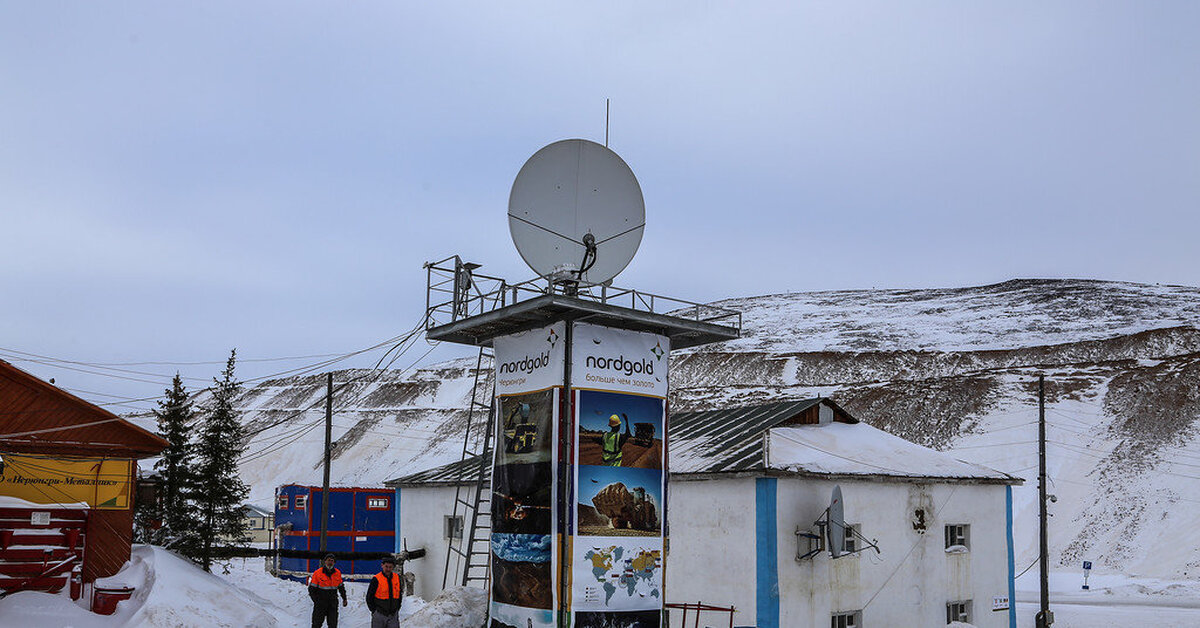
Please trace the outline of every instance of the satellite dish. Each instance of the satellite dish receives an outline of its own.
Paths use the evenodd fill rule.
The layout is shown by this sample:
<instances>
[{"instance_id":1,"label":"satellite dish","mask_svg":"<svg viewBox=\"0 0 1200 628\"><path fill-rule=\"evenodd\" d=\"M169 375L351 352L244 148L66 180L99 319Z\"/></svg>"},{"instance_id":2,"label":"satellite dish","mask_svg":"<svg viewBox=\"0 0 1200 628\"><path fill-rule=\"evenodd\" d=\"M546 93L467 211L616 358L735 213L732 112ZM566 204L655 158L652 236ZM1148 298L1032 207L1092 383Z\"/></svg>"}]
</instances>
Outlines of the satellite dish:
<instances>
[{"instance_id":1,"label":"satellite dish","mask_svg":"<svg viewBox=\"0 0 1200 628\"><path fill-rule=\"evenodd\" d=\"M828 517L828 529L829 547L832 558L836 558L844 554L846 528L844 512L844 505L840 485L833 488Z\"/></svg>"},{"instance_id":2,"label":"satellite dish","mask_svg":"<svg viewBox=\"0 0 1200 628\"><path fill-rule=\"evenodd\" d=\"M640 187L630 168L616 153L597 143L581 139L570 139L549 144L538 151L523 165L512 185L508 213L511 236L522 258L538 275L562 281L596 284L608 282L628 265L640 245L645 223L645 207Z\"/></svg>"}]
</instances>

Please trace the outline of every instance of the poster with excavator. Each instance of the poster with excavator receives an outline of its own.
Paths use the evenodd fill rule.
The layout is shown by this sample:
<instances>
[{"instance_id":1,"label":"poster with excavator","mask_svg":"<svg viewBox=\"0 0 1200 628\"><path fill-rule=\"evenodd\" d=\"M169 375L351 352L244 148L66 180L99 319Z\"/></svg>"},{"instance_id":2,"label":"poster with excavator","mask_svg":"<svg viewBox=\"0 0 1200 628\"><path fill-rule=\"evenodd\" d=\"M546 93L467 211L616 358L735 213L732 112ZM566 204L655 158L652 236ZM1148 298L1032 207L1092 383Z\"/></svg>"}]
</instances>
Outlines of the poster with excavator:
<instances>
[{"instance_id":1,"label":"poster with excavator","mask_svg":"<svg viewBox=\"0 0 1200 628\"><path fill-rule=\"evenodd\" d=\"M574 326L571 365L576 455L573 522L576 534L570 548L571 605L576 625L660 627L663 606L663 550L666 405L669 340L659 335L579 323Z\"/></svg>"},{"instance_id":2,"label":"poster with excavator","mask_svg":"<svg viewBox=\"0 0 1200 628\"><path fill-rule=\"evenodd\" d=\"M558 532L556 522L557 441L560 399L566 358L564 322L494 340L497 397L491 494L491 566L492 574L489 627L552 628L556 601Z\"/></svg>"}]
</instances>

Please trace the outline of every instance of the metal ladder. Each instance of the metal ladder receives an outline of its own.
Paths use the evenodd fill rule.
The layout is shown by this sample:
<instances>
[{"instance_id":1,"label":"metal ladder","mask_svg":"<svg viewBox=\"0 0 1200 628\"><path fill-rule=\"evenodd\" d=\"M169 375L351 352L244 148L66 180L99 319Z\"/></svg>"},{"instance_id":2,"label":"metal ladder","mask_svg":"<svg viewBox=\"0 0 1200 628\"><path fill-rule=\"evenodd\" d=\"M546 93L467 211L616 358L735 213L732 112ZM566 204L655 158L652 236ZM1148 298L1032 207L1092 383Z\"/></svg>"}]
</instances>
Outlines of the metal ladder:
<instances>
[{"instance_id":1,"label":"metal ladder","mask_svg":"<svg viewBox=\"0 0 1200 628\"><path fill-rule=\"evenodd\" d=\"M455 483L455 500L452 522L457 521L461 512L464 519L470 517L469 533L465 545L460 530L457 539L450 533L442 588L447 588L452 562L459 563L466 561L460 583L463 587L475 584L488 591L490 585L490 559L491 503L489 485L486 476L492 461L492 440L496 417L495 380L493 376L487 403L481 402L478 397L480 380L484 371L484 360L491 360L494 365L494 357L485 347L481 347L478 355L472 391L472 398L464 437L462 454ZM481 448L477 451L472 450L471 441L473 420L477 411L488 412ZM464 486L473 469L477 472L473 492Z\"/></svg>"}]
</instances>

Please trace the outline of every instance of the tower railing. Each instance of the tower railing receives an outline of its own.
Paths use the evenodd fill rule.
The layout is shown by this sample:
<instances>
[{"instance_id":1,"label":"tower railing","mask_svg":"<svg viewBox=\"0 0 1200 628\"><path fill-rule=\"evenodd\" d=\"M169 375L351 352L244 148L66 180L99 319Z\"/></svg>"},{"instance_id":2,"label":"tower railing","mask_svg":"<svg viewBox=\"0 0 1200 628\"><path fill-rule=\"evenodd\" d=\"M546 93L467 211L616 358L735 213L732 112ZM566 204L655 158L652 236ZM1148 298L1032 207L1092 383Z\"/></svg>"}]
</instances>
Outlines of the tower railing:
<instances>
[{"instance_id":1,"label":"tower railing","mask_svg":"<svg viewBox=\"0 0 1200 628\"><path fill-rule=\"evenodd\" d=\"M708 304L703 304L627 288L620 288L607 285L590 285L541 277L518 283L508 283L505 279L478 273L479 265L463 261L457 254L441 261L426 263L427 275L426 330L548 295L560 295L650 313L667 315L684 319L727 326L740 331L742 322L741 312Z\"/></svg>"}]
</instances>

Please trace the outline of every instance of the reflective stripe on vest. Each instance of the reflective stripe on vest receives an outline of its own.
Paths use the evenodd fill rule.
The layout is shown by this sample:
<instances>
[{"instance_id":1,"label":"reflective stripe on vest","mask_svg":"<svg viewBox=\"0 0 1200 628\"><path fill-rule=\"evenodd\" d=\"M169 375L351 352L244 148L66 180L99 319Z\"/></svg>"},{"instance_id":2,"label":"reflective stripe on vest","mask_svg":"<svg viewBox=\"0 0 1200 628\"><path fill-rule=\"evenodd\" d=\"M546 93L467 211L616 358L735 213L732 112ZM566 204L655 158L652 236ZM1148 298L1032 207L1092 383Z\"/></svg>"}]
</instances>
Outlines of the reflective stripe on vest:
<instances>
[{"instance_id":1,"label":"reflective stripe on vest","mask_svg":"<svg viewBox=\"0 0 1200 628\"><path fill-rule=\"evenodd\" d=\"M400 599L400 577L394 571L391 575L391 584L390 588L384 574L381 571L374 576L377 582L377 586L374 595L375 598L380 600L395 599Z\"/></svg>"},{"instance_id":2,"label":"reflective stripe on vest","mask_svg":"<svg viewBox=\"0 0 1200 628\"><path fill-rule=\"evenodd\" d=\"M609 466L621 466L623 456L620 446L620 433L611 431L602 434L602 464Z\"/></svg>"},{"instance_id":3,"label":"reflective stripe on vest","mask_svg":"<svg viewBox=\"0 0 1200 628\"><path fill-rule=\"evenodd\" d=\"M342 576L340 571L336 567L331 575L326 575L323 567L313 572L309 580L309 584L320 589L337 589L342 583Z\"/></svg>"}]
</instances>

